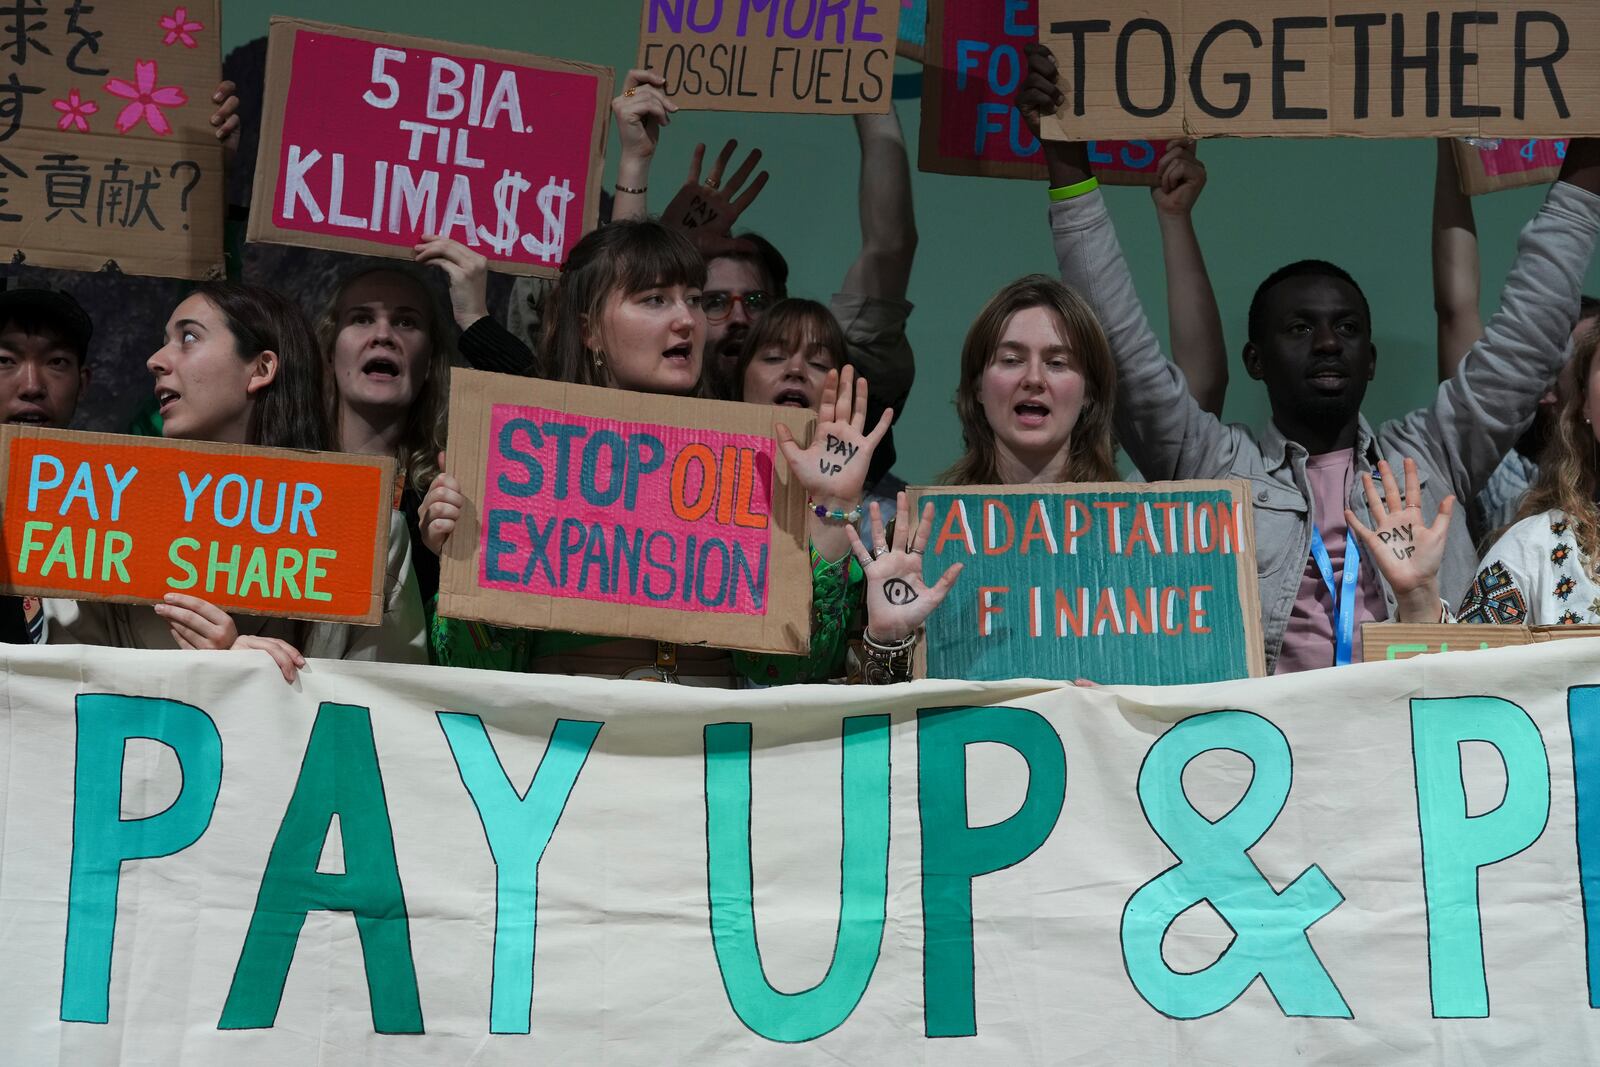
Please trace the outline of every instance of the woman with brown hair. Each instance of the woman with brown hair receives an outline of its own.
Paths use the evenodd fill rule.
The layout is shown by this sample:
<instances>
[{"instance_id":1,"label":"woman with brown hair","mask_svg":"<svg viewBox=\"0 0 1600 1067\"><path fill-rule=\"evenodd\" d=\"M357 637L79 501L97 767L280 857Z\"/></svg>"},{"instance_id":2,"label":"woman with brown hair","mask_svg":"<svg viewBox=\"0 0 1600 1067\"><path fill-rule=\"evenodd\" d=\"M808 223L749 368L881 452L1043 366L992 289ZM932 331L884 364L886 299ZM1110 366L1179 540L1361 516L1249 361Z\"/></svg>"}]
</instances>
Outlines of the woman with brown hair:
<instances>
[{"instance_id":1,"label":"woman with brown hair","mask_svg":"<svg viewBox=\"0 0 1600 1067\"><path fill-rule=\"evenodd\" d=\"M324 308L316 324L316 338L333 386L324 392L333 447L348 453L393 456L398 466L397 497L414 547L412 557L423 605L431 605L438 586L438 558L421 546L418 515L422 499L439 470L438 458L444 447L453 329L427 284L406 268L386 264L359 270L345 277Z\"/></svg>"},{"instance_id":2,"label":"woman with brown hair","mask_svg":"<svg viewBox=\"0 0 1600 1067\"><path fill-rule=\"evenodd\" d=\"M802 449L780 425L776 432L782 452L810 497L809 531L813 558L813 621L808 657L735 656L726 650L657 642L479 626L436 617L433 629L435 655L443 664L590 676L640 678L713 686L827 680L842 664L848 583L839 575L848 565L847 523L857 516L869 458L892 418L887 412L871 430L865 425L866 384L849 369L826 372L817 404L819 419L812 446ZM706 274L704 262L686 236L655 221L623 220L587 234L571 251L547 310L541 362L554 379L571 383L670 396L704 396L705 318L698 305ZM422 509L423 538L432 549L441 550L468 502L454 478L442 474L430 489ZM848 444L850 458L838 464L822 464L827 435Z\"/></svg>"},{"instance_id":3,"label":"woman with brown hair","mask_svg":"<svg viewBox=\"0 0 1600 1067\"><path fill-rule=\"evenodd\" d=\"M1105 333L1082 297L1052 278L1034 274L1007 285L988 302L970 328L963 347L956 405L966 452L943 478L950 485L1013 485L1111 481L1118 477L1113 460L1111 420L1116 374ZM934 513L930 501L919 516L907 516L903 492L896 507L900 517L891 546L876 504L872 509L872 549L849 530L854 551L868 579L867 680L886 683L909 678L910 653L924 622L952 587L961 565L953 565L931 588L924 583L922 554Z\"/></svg>"}]
</instances>

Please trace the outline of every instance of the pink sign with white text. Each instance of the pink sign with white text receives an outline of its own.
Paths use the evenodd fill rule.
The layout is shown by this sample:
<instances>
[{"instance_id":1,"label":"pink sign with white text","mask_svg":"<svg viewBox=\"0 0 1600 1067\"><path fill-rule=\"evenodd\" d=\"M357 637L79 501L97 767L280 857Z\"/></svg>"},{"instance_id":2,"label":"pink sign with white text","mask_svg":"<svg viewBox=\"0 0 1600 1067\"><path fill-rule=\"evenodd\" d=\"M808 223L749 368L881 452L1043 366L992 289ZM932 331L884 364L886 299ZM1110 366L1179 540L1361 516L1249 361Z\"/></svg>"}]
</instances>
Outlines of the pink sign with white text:
<instances>
[{"instance_id":1,"label":"pink sign with white text","mask_svg":"<svg viewBox=\"0 0 1600 1067\"><path fill-rule=\"evenodd\" d=\"M474 249L500 268L519 273L554 273L595 216L604 99L611 89L609 70L455 45L448 51L415 46L411 39L290 22L275 23L269 60L268 121L261 153L266 174L259 177L250 237L407 257L424 234L439 234ZM274 92L282 92L282 108L274 112Z\"/></svg>"},{"instance_id":2,"label":"pink sign with white text","mask_svg":"<svg viewBox=\"0 0 1600 1067\"><path fill-rule=\"evenodd\" d=\"M587 416L545 408L495 403L489 419L477 582L483 588L608 603L757 616L768 614L776 442L770 437Z\"/></svg>"}]
</instances>

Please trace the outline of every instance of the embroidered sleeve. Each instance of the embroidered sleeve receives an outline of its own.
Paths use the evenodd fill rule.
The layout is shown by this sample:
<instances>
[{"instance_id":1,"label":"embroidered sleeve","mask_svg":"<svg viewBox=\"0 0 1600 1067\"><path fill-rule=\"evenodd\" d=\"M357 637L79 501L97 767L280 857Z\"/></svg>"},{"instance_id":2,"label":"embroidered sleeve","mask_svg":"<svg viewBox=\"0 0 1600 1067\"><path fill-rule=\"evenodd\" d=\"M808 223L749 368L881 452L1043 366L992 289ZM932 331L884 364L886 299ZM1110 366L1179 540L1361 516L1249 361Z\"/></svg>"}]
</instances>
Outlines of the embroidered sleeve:
<instances>
[{"instance_id":1,"label":"embroidered sleeve","mask_svg":"<svg viewBox=\"0 0 1600 1067\"><path fill-rule=\"evenodd\" d=\"M865 576L852 554L837 562L824 560L813 547L811 551L812 573L812 621L809 653L805 657L734 652L735 667L741 675L756 684L765 686L827 681L843 674L849 627L856 608L864 600Z\"/></svg>"},{"instance_id":2,"label":"embroidered sleeve","mask_svg":"<svg viewBox=\"0 0 1600 1067\"><path fill-rule=\"evenodd\" d=\"M1526 624L1528 611L1526 595L1509 568L1500 560L1492 560L1478 574L1462 601L1457 620L1462 623L1501 624Z\"/></svg>"}]
</instances>

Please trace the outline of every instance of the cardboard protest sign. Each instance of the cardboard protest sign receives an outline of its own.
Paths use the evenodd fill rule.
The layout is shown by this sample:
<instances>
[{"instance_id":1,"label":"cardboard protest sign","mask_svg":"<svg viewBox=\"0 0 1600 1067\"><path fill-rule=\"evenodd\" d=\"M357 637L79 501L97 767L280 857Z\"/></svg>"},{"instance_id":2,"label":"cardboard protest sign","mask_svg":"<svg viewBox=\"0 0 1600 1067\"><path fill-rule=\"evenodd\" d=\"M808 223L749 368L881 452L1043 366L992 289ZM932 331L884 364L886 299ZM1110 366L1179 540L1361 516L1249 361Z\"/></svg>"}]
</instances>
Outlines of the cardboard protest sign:
<instances>
[{"instance_id":1,"label":"cardboard protest sign","mask_svg":"<svg viewBox=\"0 0 1600 1067\"><path fill-rule=\"evenodd\" d=\"M1491 147L1476 146L1457 139L1451 143L1462 193L1471 196L1507 189L1553 183L1558 177L1566 154L1567 140L1523 140L1506 139Z\"/></svg>"},{"instance_id":2,"label":"cardboard protest sign","mask_svg":"<svg viewBox=\"0 0 1600 1067\"><path fill-rule=\"evenodd\" d=\"M199 596L226 610L261 615L373 625L381 621L395 475L393 459L8 426L0 428L0 499L5 503L0 525L0 593L136 603L159 602L170 591Z\"/></svg>"},{"instance_id":3,"label":"cardboard protest sign","mask_svg":"<svg viewBox=\"0 0 1600 1067\"><path fill-rule=\"evenodd\" d=\"M1028 67L1021 48L1037 36L1037 0L928 0L928 58L925 71L918 169L934 173L1040 180L1047 178L1039 143L1012 102ZM1089 152L1098 179L1108 185L1154 185L1157 166L1169 141L1092 141Z\"/></svg>"},{"instance_id":4,"label":"cardboard protest sign","mask_svg":"<svg viewBox=\"0 0 1600 1067\"><path fill-rule=\"evenodd\" d=\"M1577 642L1348 667L1251 681L1126 690L928 681L886 688L809 686L737 691L382 664L316 662L291 689L262 654L0 646L5 848L0 865L0 1022L9 1062L48 1066L125 1062L223 1064L752 1064L1103 1064L1591 1062L1600 1043L1600 808L1600 644Z\"/></svg>"},{"instance_id":5,"label":"cardboard protest sign","mask_svg":"<svg viewBox=\"0 0 1600 1067\"><path fill-rule=\"evenodd\" d=\"M1403 0L1385 5L1305 0L1233 4L1178 0L1131 5L1115 0L1042 0L1040 38L1056 55L1067 104L1044 122L1045 137L1067 140L1192 136L1405 137L1568 137L1600 133L1600 27L1591 0L1483 4L1475 0Z\"/></svg>"},{"instance_id":6,"label":"cardboard protest sign","mask_svg":"<svg viewBox=\"0 0 1600 1067\"><path fill-rule=\"evenodd\" d=\"M86 271L113 269L126 273L200 279L222 275L223 268L223 205L222 150L209 123L221 70L219 0L194 0L176 8L170 0L120 0L116 3L44 3L39 0L17 0L6 9L0 35L0 234L0 256L13 262Z\"/></svg>"},{"instance_id":7,"label":"cardboard protest sign","mask_svg":"<svg viewBox=\"0 0 1600 1067\"><path fill-rule=\"evenodd\" d=\"M811 577L804 518L806 495L781 458L771 427L781 420L804 442L816 420L810 412L562 384L473 371L455 371L451 382L449 467L470 503L445 548L438 611L445 616L537 629L653 639L764 652L804 653L810 645Z\"/></svg>"},{"instance_id":8,"label":"cardboard protest sign","mask_svg":"<svg viewBox=\"0 0 1600 1067\"><path fill-rule=\"evenodd\" d=\"M896 51L899 56L921 63L925 61L925 47L927 38L928 0L900 0L900 8Z\"/></svg>"},{"instance_id":9,"label":"cardboard protest sign","mask_svg":"<svg viewBox=\"0 0 1600 1067\"><path fill-rule=\"evenodd\" d=\"M1377 662L1439 652L1478 651L1493 648L1527 645L1546 641L1600 636L1600 627L1583 625L1558 625L1531 627L1513 625L1368 623L1362 626L1363 662Z\"/></svg>"},{"instance_id":10,"label":"cardboard protest sign","mask_svg":"<svg viewBox=\"0 0 1600 1067\"><path fill-rule=\"evenodd\" d=\"M931 583L956 561L966 565L956 589L927 622L925 669L928 677L998 680L1023 677L1170 684L1259 676L1265 672L1256 577L1253 520L1246 483L1193 481L1140 485L1126 483L918 488L912 491L913 512L928 498L935 503L934 523L925 550L925 577Z\"/></svg>"},{"instance_id":11,"label":"cardboard protest sign","mask_svg":"<svg viewBox=\"0 0 1600 1067\"><path fill-rule=\"evenodd\" d=\"M495 269L516 274L554 276L577 240L596 224L612 72L603 67L500 50L275 17L271 21L266 89L267 103L249 221L249 239L411 259L413 245L427 232L455 239L484 255Z\"/></svg>"},{"instance_id":12,"label":"cardboard protest sign","mask_svg":"<svg viewBox=\"0 0 1600 1067\"><path fill-rule=\"evenodd\" d=\"M663 76L666 96L681 107L723 111L839 114L888 112L890 105L900 8L893 0L778 0L724 4L721 0L643 0L638 64Z\"/></svg>"}]
</instances>

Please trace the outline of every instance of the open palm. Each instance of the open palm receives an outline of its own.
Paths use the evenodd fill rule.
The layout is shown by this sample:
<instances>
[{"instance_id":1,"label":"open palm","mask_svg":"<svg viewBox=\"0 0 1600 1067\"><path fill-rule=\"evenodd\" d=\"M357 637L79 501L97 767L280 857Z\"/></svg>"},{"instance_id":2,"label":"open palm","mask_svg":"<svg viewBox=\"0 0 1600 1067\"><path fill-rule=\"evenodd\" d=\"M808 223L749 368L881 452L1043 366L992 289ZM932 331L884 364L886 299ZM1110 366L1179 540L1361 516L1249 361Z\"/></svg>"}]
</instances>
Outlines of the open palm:
<instances>
[{"instance_id":1,"label":"open palm","mask_svg":"<svg viewBox=\"0 0 1600 1067\"><path fill-rule=\"evenodd\" d=\"M1422 495L1415 461L1407 457L1404 462L1405 492L1403 498L1388 461L1380 461L1379 468L1383 492L1381 498L1370 474L1362 474L1372 527L1365 526L1352 511L1346 510L1347 526L1360 540L1362 548L1384 576L1398 599L1413 598L1431 608L1438 600L1437 579L1455 503L1453 495L1443 500L1431 525L1425 523L1421 505Z\"/></svg>"},{"instance_id":2,"label":"open palm","mask_svg":"<svg viewBox=\"0 0 1600 1067\"><path fill-rule=\"evenodd\" d=\"M873 549L864 544L852 526L848 531L852 548L868 579L867 604L867 633L878 643L891 644L900 642L918 630L949 593L962 569L962 563L952 564L931 588L923 579L923 549L933 522L933 502L926 502L919 517L908 512L905 492L897 494L897 514L892 547L887 541L879 507L875 502L870 506L870 527Z\"/></svg>"},{"instance_id":3,"label":"open palm","mask_svg":"<svg viewBox=\"0 0 1600 1067\"><path fill-rule=\"evenodd\" d=\"M869 434L865 428L869 384L847 365L842 372L830 371L823 386L816 429L810 446L801 449L786 426L780 422L774 427L782 453L800 484L817 504L842 510L854 508L861 499L873 454L891 424L893 412L887 409Z\"/></svg>"}]
</instances>

